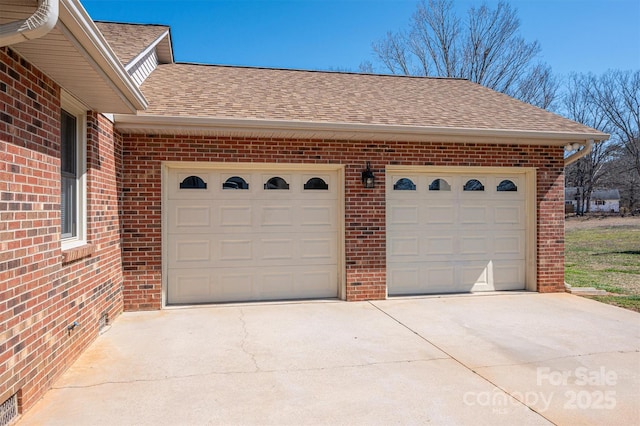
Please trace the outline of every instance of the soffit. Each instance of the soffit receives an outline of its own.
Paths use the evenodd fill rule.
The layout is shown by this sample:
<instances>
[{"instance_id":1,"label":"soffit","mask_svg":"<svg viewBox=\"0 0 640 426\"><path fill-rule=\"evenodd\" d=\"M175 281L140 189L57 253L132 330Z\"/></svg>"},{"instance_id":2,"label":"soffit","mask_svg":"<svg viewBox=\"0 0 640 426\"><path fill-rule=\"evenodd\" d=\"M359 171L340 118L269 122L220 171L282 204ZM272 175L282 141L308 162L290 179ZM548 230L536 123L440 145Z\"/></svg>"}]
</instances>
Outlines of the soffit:
<instances>
[{"instance_id":1,"label":"soffit","mask_svg":"<svg viewBox=\"0 0 640 426\"><path fill-rule=\"evenodd\" d=\"M33 64L93 111L126 114L142 109L147 105L143 96L132 82L102 36L77 0L65 0L60 2L58 23L50 32L41 38L22 42L9 47ZM29 2L34 4L30 6L11 7L12 13L5 16L4 9L2 15L5 22L27 18L35 9L37 2Z\"/></svg>"}]
</instances>

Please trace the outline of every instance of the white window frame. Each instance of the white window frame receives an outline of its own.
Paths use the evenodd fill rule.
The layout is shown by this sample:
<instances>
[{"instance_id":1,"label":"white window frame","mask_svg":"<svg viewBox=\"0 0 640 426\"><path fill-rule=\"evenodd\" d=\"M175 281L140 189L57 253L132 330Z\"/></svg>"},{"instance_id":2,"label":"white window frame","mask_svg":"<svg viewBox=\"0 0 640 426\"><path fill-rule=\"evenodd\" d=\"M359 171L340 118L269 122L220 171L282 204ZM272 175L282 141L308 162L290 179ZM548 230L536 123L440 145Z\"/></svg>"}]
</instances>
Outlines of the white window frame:
<instances>
[{"instance_id":1,"label":"white window frame","mask_svg":"<svg viewBox=\"0 0 640 426\"><path fill-rule=\"evenodd\" d=\"M80 102L67 93L62 90L61 97L61 108L76 118L76 150L77 190L75 196L75 212L77 220L77 224L76 235L68 237L61 237L62 249L67 250L87 244L87 199L86 176L86 156L87 150L86 146L87 120L86 107Z\"/></svg>"}]
</instances>

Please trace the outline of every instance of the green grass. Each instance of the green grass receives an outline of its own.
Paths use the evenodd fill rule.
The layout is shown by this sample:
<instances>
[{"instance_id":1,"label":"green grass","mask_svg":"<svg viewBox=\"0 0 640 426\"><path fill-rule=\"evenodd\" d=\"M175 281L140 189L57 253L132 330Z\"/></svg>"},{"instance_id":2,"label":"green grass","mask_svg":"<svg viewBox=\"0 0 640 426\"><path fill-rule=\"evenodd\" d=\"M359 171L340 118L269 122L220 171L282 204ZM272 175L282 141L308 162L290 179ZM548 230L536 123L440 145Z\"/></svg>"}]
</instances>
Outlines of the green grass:
<instances>
[{"instance_id":1,"label":"green grass","mask_svg":"<svg viewBox=\"0 0 640 426\"><path fill-rule=\"evenodd\" d=\"M640 313L640 296L612 296L608 295L606 296L590 296L589 298L605 303L617 306L635 311Z\"/></svg>"},{"instance_id":2,"label":"green grass","mask_svg":"<svg viewBox=\"0 0 640 426\"><path fill-rule=\"evenodd\" d=\"M593 287L604 290L613 294L605 296L591 297L596 300L640 312L640 228L631 226L602 226L589 229L579 229L567 230L565 236L565 281L574 287Z\"/></svg>"}]
</instances>

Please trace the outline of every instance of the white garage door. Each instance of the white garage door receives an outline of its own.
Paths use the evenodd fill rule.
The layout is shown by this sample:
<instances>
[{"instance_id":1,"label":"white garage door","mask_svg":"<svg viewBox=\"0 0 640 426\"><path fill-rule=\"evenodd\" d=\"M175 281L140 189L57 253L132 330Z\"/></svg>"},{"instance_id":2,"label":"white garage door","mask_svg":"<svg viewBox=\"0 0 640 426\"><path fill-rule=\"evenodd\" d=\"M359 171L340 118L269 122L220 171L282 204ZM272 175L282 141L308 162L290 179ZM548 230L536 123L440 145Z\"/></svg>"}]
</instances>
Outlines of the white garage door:
<instances>
[{"instance_id":1,"label":"white garage door","mask_svg":"<svg viewBox=\"0 0 640 426\"><path fill-rule=\"evenodd\" d=\"M523 174L445 173L447 172L404 173L400 172L387 173L387 275L389 295L399 295L524 289L526 257L525 178Z\"/></svg>"},{"instance_id":2,"label":"white garage door","mask_svg":"<svg viewBox=\"0 0 640 426\"><path fill-rule=\"evenodd\" d=\"M240 168L226 170L196 169L169 169L167 174L165 218L166 234L167 290L166 299L168 304L338 297L339 197L338 171L332 170L253 170Z\"/></svg>"}]
</instances>

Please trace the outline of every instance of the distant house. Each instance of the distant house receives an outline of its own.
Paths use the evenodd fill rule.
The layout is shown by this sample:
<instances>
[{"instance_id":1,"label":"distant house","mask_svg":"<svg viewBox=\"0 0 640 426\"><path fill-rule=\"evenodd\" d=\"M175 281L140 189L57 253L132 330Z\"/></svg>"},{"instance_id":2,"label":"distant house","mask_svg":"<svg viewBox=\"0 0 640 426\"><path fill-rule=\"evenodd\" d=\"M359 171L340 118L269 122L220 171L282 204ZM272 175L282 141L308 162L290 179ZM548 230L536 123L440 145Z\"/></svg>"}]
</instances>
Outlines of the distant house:
<instances>
[{"instance_id":1,"label":"distant house","mask_svg":"<svg viewBox=\"0 0 640 426\"><path fill-rule=\"evenodd\" d=\"M593 191L590 198L588 212L603 212L618 213L620 210L620 195L618 189L598 189ZM579 212L578 202L580 197L581 188L575 187L567 187L565 190L565 212Z\"/></svg>"}]
</instances>

